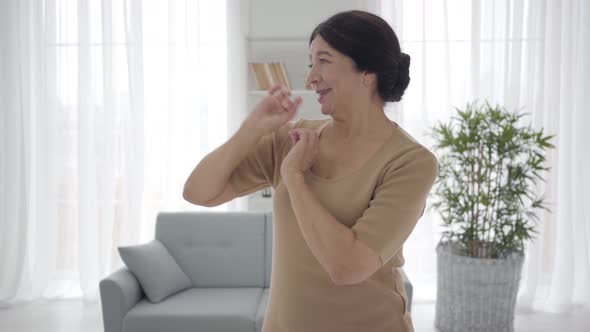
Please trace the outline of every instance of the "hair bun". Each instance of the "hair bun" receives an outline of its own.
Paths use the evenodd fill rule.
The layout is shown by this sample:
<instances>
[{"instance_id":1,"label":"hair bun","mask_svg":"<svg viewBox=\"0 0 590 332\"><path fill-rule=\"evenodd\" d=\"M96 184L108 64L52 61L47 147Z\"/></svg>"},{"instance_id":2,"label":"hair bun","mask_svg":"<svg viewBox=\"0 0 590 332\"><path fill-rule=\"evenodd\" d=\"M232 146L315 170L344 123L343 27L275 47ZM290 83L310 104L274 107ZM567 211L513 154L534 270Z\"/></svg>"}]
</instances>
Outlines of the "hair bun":
<instances>
[{"instance_id":1,"label":"hair bun","mask_svg":"<svg viewBox=\"0 0 590 332\"><path fill-rule=\"evenodd\" d=\"M395 102L400 101L410 81L409 72L410 60L410 56L404 53L400 53L397 59L391 61L390 69L380 73L378 85L384 100L388 102Z\"/></svg>"},{"instance_id":2,"label":"hair bun","mask_svg":"<svg viewBox=\"0 0 590 332\"><path fill-rule=\"evenodd\" d=\"M410 58L410 57L408 54L401 52L398 61L398 65L397 65L399 73L400 72L409 74Z\"/></svg>"}]
</instances>

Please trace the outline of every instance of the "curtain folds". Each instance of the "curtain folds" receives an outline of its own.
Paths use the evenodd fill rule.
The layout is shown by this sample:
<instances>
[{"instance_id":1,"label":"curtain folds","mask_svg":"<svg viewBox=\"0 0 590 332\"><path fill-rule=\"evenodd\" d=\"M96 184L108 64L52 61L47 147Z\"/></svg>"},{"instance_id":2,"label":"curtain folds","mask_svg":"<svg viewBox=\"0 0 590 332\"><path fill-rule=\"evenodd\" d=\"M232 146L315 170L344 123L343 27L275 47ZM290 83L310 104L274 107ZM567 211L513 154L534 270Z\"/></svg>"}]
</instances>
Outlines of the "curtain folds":
<instances>
[{"instance_id":1,"label":"curtain folds","mask_svg":"<svg viewBox=\"0 0 590 332\"><path fill-rule=\"evenodd\" d=\"M224 1L58 0L0 1L0 180L0 307L30 300L81 297L90 303L98 299L98 281L122 265L116 247L143 242L153 238L156 213L163 210L200 210L182 199L185 178L204 155L224 142L228 133L226 104L227 64L226 8Z\"/></svg>"}]
</instances>

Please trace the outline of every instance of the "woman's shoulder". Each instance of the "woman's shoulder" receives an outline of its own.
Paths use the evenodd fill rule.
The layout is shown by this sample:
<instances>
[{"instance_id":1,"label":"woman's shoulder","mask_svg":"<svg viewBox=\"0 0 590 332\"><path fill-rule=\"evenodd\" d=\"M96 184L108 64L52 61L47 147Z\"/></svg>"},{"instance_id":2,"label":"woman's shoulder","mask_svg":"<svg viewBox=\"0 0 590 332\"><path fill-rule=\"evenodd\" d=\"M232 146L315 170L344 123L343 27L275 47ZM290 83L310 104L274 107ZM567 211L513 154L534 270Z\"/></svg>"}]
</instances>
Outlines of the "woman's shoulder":
<instances>
[{"instance_id":1,"label":"woman's shoulder","mask_svg":"<svg viewBox=\"0 0 590 332\"><path fill-rule=\"evenodd\" d=\"M320 126L324 123L326 123L331 119L325 119L319 120L301 118L297 119L291 120L287 122L273 133L278 136L279 140L289 136L289 131L295 128L316 128Z\"/></svg>"},{"instance_id":2,"label":"woman's shoulder","mask_svg":"<svg viewBox=\"0 0 590 332\"><path fill-rule=\"evenodd\" d=\"M387 160L385 169L393 170L401 167L405 165L411 165L417 168L423 168L436 169L438 166L438 160L435 154L427 147L415 138L402 127L398 125L396 128L396 134L390 145L385 157Z\"/></svg>"},{"instance_id":3,"label":"woman's shoulder","mask_svg":"<svg viewBox=\"0 0 590 332\"><path fill-rule=\"evenodd\" d=\"M294 127L295 128L304 128L315 129L320 128L331 121L331 118L321 119L309 119L301 118L295 122Z\"/></svg>"},{"instance_id":4,"label":"woman's shoulder","mask_svg":"<svg viewBox=\"0 0 590 332\"><path fill-rule=\"evenodd\" d=\"M305 119L302 118L289 121L284 124L279 128L275 130L272 134L272 140L274 141L275 147L280 151L284 151L285 147L290 141L289 131L295 128L300 128L305 126Z\"/></svg>"}]
</instances>

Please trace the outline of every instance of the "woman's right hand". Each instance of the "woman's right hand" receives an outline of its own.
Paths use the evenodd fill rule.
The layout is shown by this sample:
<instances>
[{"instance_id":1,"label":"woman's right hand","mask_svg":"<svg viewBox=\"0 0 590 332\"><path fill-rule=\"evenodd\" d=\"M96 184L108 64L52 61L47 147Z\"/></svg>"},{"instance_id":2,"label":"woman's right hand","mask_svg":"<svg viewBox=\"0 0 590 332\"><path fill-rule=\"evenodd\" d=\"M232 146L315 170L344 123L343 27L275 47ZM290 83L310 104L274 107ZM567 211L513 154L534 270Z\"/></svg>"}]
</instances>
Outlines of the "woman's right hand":
<instances>
[{"instance_id":1,"label":"woman's right hand","mask_svg":"<svg viewBox=\"0 0 590 332\"><path fill-rule=\"evenodd\" d=\"M282 85L274 85L268 92L256 105L253 110L246 119L243 124L250 129L258 131L262 136L270 133L281 127L293 118L298 108L302 104L302 99L299 95L291 101L291 91Z\"/></svg>"}]
</instances>

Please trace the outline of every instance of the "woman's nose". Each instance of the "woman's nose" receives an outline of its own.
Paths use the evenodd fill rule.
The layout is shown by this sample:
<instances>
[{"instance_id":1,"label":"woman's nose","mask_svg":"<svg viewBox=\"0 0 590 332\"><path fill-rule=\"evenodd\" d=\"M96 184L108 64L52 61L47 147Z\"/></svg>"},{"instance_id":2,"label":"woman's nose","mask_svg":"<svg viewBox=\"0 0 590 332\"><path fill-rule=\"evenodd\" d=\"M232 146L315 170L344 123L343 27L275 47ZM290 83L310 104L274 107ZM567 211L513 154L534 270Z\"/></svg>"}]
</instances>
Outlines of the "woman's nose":
<instances>
[{"instance_id":1,"label":"woman's nose","mask_svg":"<svg viewBox=\"0 0 590 332\"><path fill-rule=\"evenodd\" d=\"M318 80L318 76L316 72L313 68L310 68L305 79L305 82L307 86L312 86L314 89L317 84Z\"/></svg>"}]
</instances>

